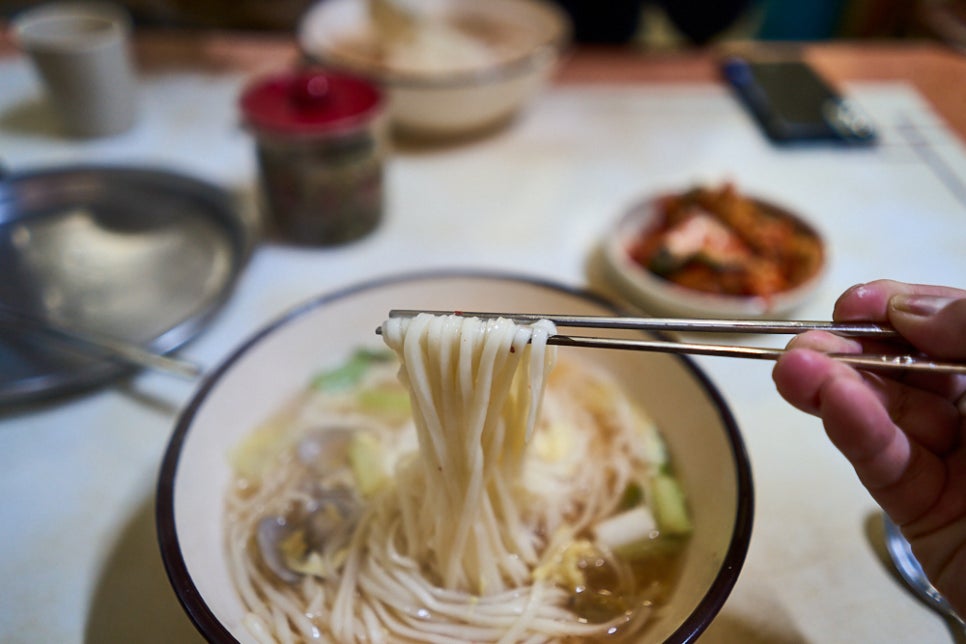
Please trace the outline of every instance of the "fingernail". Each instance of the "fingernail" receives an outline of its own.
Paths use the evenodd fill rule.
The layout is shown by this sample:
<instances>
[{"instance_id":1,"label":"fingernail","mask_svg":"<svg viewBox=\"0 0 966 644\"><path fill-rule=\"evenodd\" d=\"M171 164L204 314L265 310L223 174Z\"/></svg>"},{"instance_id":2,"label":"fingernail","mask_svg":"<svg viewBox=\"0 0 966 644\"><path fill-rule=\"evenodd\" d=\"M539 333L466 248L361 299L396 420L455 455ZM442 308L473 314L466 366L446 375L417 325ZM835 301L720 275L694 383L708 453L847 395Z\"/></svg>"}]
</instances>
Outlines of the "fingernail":
<instances>
[{"instance_id":1,"label":"fingernail","mask_svg":"<svg viewBox=\"0 0 966 644\"><path fill-rule=\"evenodd\" d=\"M898 312L921 317L928 317L934 315L954 301L953 298L943 296L898 294L892 297L889 302L891 307Z\"/></svg>"}]
</instances>

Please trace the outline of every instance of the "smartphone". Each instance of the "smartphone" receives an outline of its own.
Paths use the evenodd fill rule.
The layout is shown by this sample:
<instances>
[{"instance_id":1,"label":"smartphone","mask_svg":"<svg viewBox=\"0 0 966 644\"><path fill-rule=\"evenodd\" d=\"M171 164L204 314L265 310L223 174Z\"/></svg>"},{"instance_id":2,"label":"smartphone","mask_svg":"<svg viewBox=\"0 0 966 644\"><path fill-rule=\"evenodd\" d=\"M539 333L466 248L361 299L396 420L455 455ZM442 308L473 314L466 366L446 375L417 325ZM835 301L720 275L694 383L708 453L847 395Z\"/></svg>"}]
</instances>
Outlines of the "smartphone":
<instances>
[{"instance_id":1,"label":"smartphone","mask_svg":"<svg viewBox=\"0 0 966 644\"><path fill-rule=\"evenodd\" d=\"M873 144L876 139L876 131L872 122L858 109L854 103L837 92L806 63L800 60L756 61L733 57L722 62L722 70L724 77L770 139L779 143L815 141L833 141L864 145Z\"/></svg>"}]
</instances>

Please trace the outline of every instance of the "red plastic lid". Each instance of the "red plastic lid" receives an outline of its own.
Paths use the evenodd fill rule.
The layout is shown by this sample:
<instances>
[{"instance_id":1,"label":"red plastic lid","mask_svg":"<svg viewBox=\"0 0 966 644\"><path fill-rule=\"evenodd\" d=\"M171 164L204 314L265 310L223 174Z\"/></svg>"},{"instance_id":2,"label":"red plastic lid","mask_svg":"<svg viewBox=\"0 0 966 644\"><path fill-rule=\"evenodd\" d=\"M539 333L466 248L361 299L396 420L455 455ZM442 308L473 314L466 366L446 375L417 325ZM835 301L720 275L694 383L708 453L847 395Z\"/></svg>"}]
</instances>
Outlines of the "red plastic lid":
<instances>
[{"instance_id":1,"label":"red plastic lid","mask_svg":"<svg viewBox=\"0 0 966 644\"><path fill-rule=\"evenodd\" d=\"M240 100L240 106L247 124L255 129L282 134L330 134L351 131L363 127L382 111L383 96L375 86L358 77L316 70L283 73L257 81L244 91Z\"/></svg>"}]
</instances>

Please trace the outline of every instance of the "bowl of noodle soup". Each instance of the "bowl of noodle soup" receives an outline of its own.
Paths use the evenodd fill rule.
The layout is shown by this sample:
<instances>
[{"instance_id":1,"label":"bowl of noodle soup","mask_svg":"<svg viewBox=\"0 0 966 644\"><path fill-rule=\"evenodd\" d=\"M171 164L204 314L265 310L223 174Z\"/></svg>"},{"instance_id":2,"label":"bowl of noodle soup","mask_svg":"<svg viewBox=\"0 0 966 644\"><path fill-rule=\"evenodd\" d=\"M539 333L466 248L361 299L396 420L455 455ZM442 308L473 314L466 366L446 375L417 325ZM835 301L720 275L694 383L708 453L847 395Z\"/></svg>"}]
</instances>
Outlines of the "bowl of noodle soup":
<instances>
[{"instance_id":1,"label":"bowl of noodle soup","mask_svg":"<svg viewBox=\"0 0 966 644\"><path fill-rule=\"evenodd\" d=\"M710 624L733 588L747 552L754 510L750 465L734 418L713 385L685 356L547 346L548 327L457 316L386 319L390 309L493 311L614 315L611 305L591 293L546 281L508 274L457 271L408 274L360 284L310 300L255 333L206 378L177 421L161 468L156 507L160 550L172 586L196 627L210 641L652 641L690 641Z\"/></svg>"}]
</instances>

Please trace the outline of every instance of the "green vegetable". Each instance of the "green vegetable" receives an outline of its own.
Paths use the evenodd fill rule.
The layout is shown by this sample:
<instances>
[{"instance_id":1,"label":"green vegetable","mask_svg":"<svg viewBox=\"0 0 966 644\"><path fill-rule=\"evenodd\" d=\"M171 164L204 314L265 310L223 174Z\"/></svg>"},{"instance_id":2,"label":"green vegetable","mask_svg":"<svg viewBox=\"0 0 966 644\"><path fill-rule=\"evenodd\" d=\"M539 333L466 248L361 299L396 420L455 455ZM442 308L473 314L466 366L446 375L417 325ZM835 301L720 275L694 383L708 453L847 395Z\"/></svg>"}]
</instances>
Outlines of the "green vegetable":
<instances>
[{"instance_id":1,"label":"green vegetable","mask_svg":"<svg viewBox=\"0 0 966 644\"><path fill-rule=\"evenodd\" d=\"M356 386L362 379L367 371L373 364L384 363L394 359L394 354L388 350L358 349L342 366L323 372L314 377L311 383L311 387L316 389L343 390Z\"/></svg>"},{"instance_id":2,"label":"green vegetable","mask_svg":"<svg viewBox=\"0 0 966 644\"><path fill-rule=\"evenodd\" d=\"M626 510L641 504L643 500L643 491L640 485L635 482L631 482L626 487L621 497L618 507L621 510Z\"/></svg>"},{"instance_id":3,"label":"green vegetable","mask_svg":"<svg viewBox=\"0 0 966 644\"><path fill-rule=\"evenodd\" d=\"M379 386L362 390L357 397L360 407L367 412L389 418L406 418L410 413L410 401L408 393L400 387L390 386Z\"/></svg>"},{"instance_id":4,"label":"green vegetable","mask_svg":"<svg viewBox=\"0 0 966 644\"><path fill-rule=\"evenodd\" d=\"M662 468L668 465L669 459L667 447L655 423L642 412L635 410L636 414L637 432L642 442L647 461L658 468Z\"/></svg>"},{"instance_id":5,"label":"green vegetable","mask_svg":"<svg viewBox=\"0 0 966 644\"><path fill-rule=\"evenodd\" d=\"M682 536L690 534L692 526L684 492L676 479L669 475L662 473L655 476L651 482L652 499L657 525L663 533L678 536Z\"/></svg>"}]
</instances>

